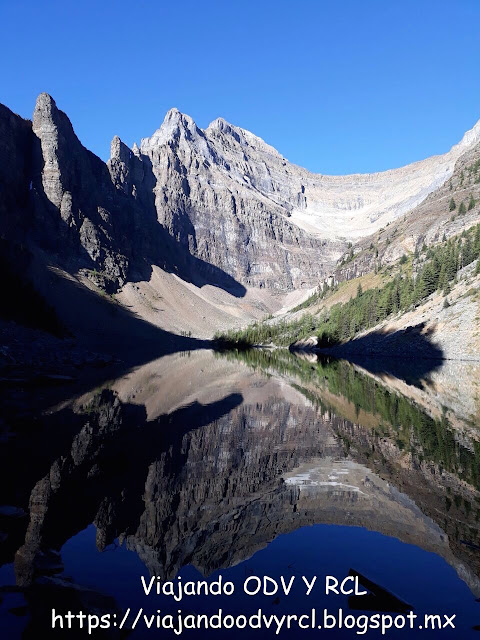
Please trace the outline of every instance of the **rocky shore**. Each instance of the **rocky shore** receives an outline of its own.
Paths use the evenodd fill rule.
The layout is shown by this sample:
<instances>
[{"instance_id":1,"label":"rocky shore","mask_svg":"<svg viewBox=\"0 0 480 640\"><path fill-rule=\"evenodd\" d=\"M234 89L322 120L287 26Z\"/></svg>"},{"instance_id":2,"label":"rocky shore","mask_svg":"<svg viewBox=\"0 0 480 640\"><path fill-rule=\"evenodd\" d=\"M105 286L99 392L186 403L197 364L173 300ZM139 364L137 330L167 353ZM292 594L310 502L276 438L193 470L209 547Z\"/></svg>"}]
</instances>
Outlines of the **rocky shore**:
<instances>
[{"instance_id":1,"label":"rocky shore","mask_svg":"<svg viewBox=\"0 0 480 640\"><path fill-rule=\"evenodd\" d=\"M62 383L75 379L80 371L89 367L103 367L114 364L117 360L112 356L91 351L82 346L73 337L59 338L40 330L25 327L13 322L0 322L0 384L17 383Z\"/></svg>"}]
</instances>

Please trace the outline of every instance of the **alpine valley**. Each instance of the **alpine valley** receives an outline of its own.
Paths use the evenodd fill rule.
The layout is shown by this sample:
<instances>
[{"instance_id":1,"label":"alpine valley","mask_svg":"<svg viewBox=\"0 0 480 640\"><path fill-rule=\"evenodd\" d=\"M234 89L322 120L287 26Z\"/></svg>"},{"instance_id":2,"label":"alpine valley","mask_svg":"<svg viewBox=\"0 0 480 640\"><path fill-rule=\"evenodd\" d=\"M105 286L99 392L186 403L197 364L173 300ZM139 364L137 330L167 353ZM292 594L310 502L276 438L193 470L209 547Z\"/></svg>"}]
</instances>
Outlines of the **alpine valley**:
<instances>
[{"instance_id":1,"label":"alpine valley","mask_svg":"<svg viewBox=\"0 0 480 640\"><path fill-rule=\"evenodd\" d=\"M31 122L0 105L0 262L2 277L0 321L0 629L6 639L44 637L46 629L63 637L63 627L52 628L52 609L59 624L83 610L95 621L128 620L124 630L112 624L100 638L150 638L152 631L141 621L180 616L179 603L157 585L201 583L205 591L191 599L184 591L181 606L185 613L221 611L237 616L300 616L312 608L393 615L457 617L455 630L442 630L442 637L463 640L478 636L480 575L480 122L446 153L400 168L369 175L331 176L315 174L294 165L260 138L219 118L201 130L190 117L172 108L157 131L130 148L115 136L107 163L82 146L67 116L45 92L38 97ZM367 596L320 594L307 603L301 577L322 582L326 575L358 582ZM249 576L291 581L292 592L247 597L239 587ZM211 589L221 582L235 584L235 598ZM217 636L244 639L241 626ZM409 638L422 640L427 629L409 628ZM138 577L154 585L150 601ZM70 628L71 637L88 637L85 628ZM308 630L291 628L291 638L304 637ZM259 637L275 637L274 627L261 630ZM200 629L197 638L211 638L210 629Z\"/></svg>"},{"instance_id":2,"label":"alpine valley","mask_svg":"<svg viewBox=\"0 0 480 640\"><path fill-rule=\"evenodd\" d=\"M178 335L204 339L263 320L272 326L297 321L282 343L313 336L328 310L355 297L359 288L380 290L394 278L416 280L433 248L457 241L454 269L449 271L449 308L443 308L445 280L402 305L387 304L386 313L366 323L354 324L337 336L340 343L355 337L360 329L377 330L377 319L387 331L422 325L422 335L427 333L447 357L475 357L480 351L475 329L478 310L476 263L480 249L473 227L480 221L480 122L447 153L382 173L344 176L315 175L291 163L262 139L219 118L202 131L189 116L170 109L159 129L130 150L117 136L111 142L111 158L105 163L81 145L69 120L45 92L38 97L31 122L16 115L4 106L0 107L0 227L3 268L11 275L3 297L4 317L40 329L62 327L69 337L68 345L82 343L110 355L126 349L138 350L143 341L167 344ZM464 256L465 232L471 230L468 263ZM13 360L27 357L19 346ZM307 314L307 319L299 330L298 321Z\"/></svg>"}]
</instances>

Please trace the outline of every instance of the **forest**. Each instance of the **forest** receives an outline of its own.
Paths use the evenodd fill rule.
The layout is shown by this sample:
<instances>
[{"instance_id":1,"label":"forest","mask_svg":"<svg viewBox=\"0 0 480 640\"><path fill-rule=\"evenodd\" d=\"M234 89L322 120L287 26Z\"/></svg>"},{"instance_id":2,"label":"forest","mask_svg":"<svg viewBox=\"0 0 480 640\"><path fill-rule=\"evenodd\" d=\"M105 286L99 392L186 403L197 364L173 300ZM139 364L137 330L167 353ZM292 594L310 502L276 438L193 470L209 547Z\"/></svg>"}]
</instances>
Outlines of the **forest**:
<instances>
[{"instance_id":1,"label":"forest","mask_svg":"<svg viewBox=\"0 0 480 640\"><path fill-rule=\"evenodd\" d=\"M219 345L249 348L253 345L275 344L287 346L296 340L316 335L319 347L328 347L354 338L357 333L374 326L394 314L401 313L414 309L435 292L441 292L444 296L444 307L450 306L448 297L462 269L477 260L475 273L480 274L480 223L459 235L448 239L444 238L439 244L431 247L424 246L409 257L403 255L394 269L386 268L385 273L390 279L383 285L363 291L360 282L355 296L345 303L338 303L314 315L307 312L301 318L288 322L262 321L242 329L218 334L214 337ZM312 303L322 298L327 301L330 294L338 289L338 284L318 290L312 298Z\"/></svg>"}]
</instances>

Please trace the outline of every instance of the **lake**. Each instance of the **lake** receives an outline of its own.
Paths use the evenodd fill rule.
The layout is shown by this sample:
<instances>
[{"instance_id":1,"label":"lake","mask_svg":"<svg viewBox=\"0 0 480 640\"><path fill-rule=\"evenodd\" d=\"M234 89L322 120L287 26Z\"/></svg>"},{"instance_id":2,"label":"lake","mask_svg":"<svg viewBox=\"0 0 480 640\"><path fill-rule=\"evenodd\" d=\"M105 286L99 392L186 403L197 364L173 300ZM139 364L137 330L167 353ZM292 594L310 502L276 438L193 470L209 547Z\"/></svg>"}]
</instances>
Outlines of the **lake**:
<instances>
[{"instance_id":1,"label":"lake","mask_svg":"<svg viewBox=\"0 0 480 640\"><path fill-rule=\"evenodd\" d=\"M149 616L212 615L253 616L260 608L265 616L322 614L370 616L380 611L393 617L412 611L417 616L415 629L388 629L387 637L475 638L480 624L480 366L474 363L377 360L352 363L309 355L296 356L284 350L217 353L203 349L166 356L121 375L76 388L34 389L20 385L1 388L0 624L6 638L32 638L51 630L52 608L61 613L82 611L118 621L107 630L67 630L65 637L123 638L118 626L128 608L127 629L140 609ZM178 601L168 594L145 593L140 578L164 585L233 582L234 595L185 595ZM274 637L276 626L269 629L183 630L188 638ZM357 637L361 628L301 629L295 623L279 635L294 638L322 633L331 638ZM367 595L325 593L325 576L348 577L357 577ZM455 629L420 630L425 614L454 617ZM149 628L142 619L128 638L177 637L172 630ZM269 592L250 596L243 587L267 575ZM366 637L382 637L379 629L368 629ZM305 586L317 578L309 596ZM285 595L281 580L292 587Z\"/></svg>"}]
</instances>

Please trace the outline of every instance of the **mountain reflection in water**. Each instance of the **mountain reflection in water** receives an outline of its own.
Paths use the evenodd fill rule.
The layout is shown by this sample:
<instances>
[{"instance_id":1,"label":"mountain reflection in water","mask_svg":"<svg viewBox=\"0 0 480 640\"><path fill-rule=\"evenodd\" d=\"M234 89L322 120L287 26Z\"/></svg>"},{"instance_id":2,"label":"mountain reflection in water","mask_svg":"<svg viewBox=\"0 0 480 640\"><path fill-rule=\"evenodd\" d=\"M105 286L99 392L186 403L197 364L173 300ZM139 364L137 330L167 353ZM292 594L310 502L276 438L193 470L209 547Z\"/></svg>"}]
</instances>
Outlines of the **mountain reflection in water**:
<instances>
[{"instance_id":1,"label":"mountain reflection in water","mask_svg":"<svg viewBox=\"0 0 480 640\"><path fill-rule=\"evenodd\" d=\"M50 625L50 607L116 611L141 601L140 573L161 577L230 575L239 577L263 571L269 575L347 575L350 569L357 570L415 607L416 612L456 613L461 629L441 637L468 637L480 619L480 553L480 435L475 426L480 411L474 391L480 375L474 364L462 370L462 381L449 363L431 373L431 378L413 386L405 381L341 361L294 357L285 351L256 351L220 354L204 351L171 355L138 368L119 379L38 415L30 408L21 407L22 391L18 390L19 411L14 411L9 390L1 451L0 568L0 616L11 637L33 637ZM286 613L308 607L349 607L346 597L305 602L300 597L281 604ZM205 610L237 607L239 612L256 611L260 603L229 599L203 602ZM165 609L172 604L160 600L148 604Z\"/></svg>"}]
</instances>

